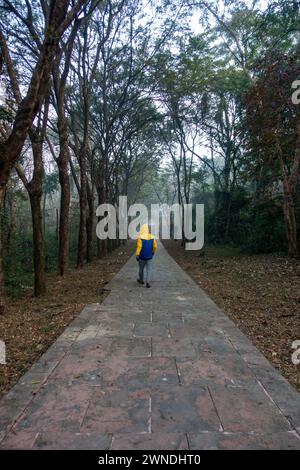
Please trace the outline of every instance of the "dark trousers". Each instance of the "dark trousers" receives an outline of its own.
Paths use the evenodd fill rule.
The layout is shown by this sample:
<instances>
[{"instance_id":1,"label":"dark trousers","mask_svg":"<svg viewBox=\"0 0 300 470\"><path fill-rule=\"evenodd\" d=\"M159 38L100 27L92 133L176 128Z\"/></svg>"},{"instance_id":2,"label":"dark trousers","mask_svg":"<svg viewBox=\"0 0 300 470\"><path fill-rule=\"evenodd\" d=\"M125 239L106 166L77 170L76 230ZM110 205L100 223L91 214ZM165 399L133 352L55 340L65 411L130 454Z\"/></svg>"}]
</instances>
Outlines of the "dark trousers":
<instances>
[{"instance_id":1,"label":"dark trousers","mask_svg":"<svg viewBox=\"0 0 300 470\"><path fill-rule=\"evenodd\" d=\"M139 280L142 281L143 281L144 277L144 270L146 266L146 283L149 284L151 283L152 277L152 259L148 260L141 260L140 258L139 263Z\"/></svg>"}]
</instances>

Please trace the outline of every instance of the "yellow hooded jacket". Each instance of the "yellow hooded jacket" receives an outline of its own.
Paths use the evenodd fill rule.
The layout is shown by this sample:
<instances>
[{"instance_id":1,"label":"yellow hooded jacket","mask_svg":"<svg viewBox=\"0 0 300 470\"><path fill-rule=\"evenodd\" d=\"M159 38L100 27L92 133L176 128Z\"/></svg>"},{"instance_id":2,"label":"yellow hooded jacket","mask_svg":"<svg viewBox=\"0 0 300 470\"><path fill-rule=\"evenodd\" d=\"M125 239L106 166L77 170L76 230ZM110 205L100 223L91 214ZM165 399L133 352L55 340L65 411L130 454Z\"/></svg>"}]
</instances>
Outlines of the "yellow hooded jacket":
<instances>
[{"instance_id":1,"label":"yellow hooded jacket","mask_svg":"<svg viewBox=\"0 0 300 470\"><path fill-rule=\"evenodd\" d=\"M150 233L148 224L144 224L143 226L142 224L141 230L139 236L137 240L136 255L138 257L142 260L147 260L152 259L152 258L155 253L157 249L157 243L154 236Z\"/></svg>"}]
</instances>

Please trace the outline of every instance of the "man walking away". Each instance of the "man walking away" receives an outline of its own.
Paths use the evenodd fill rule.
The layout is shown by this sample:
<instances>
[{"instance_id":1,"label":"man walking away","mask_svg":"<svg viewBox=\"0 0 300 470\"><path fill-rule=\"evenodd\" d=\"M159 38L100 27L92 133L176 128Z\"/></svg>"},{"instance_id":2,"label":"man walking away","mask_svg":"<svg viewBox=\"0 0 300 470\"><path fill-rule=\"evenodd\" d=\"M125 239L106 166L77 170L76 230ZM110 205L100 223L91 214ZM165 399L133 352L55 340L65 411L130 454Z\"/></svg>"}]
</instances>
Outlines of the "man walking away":
<instances>
[{"instance_id":1,"label":"man walking away","mask_svg":"<svg viewBox=\"0 0 300 470\"><path fill-rule=\"evenodd\" d=\"M146 266L146 287L149 288L151 287L152 270L152 259L156 251L157 247L157 243L154 236L150 232L150 228L147 224L143 224L139 236L137 240L136 254L136 258L139 263L139 277L137 281L141 284L144 284L144 270Z\"/></svg>"}]
</instances>

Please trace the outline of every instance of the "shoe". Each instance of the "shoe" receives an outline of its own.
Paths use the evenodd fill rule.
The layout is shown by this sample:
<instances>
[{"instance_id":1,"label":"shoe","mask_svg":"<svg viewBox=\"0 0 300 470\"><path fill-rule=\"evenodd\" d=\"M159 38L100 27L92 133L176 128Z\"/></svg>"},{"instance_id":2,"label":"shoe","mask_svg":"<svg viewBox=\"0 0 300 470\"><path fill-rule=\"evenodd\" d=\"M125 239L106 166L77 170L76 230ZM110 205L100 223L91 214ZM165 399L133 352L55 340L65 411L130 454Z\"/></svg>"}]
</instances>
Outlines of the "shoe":
<instances>
[{"instance_id":1,"label":"shoe","mask_svg":"<svg viewBox=\"0 0 300 470\"><path fill-rule=\"evenodd\" d=\"M146 285L147 288L150 288L151 286L148 282Z\"/></svg>"},{"instance_id":2,"label":"shoe","mask_svg":"<svg viewBox=\"0 0 300 470\"><path fill-rule=\"evenodd\" d=\"M137 281L138 283L143 285L144 283L144 281L142 281L139 279L137 279Z\"/></svg>"}]
</instances>

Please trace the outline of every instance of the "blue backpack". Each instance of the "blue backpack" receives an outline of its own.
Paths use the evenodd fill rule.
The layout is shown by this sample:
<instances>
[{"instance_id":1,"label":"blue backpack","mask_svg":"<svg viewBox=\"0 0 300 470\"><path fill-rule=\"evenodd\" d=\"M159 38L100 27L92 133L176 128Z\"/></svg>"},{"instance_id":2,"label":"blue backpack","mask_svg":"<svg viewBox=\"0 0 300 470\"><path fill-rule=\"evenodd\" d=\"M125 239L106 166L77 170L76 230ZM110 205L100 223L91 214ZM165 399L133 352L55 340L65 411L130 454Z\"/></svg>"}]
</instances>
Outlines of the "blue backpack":
<instances>
[{"instance_id":1,"label":"blue backpack","mask_svg":"<svg viewBox=\"0 0 300 470\"><path fill-rule=\"evenodd\" d=\"M152 239L147 240L145 239L141 239L142 243L142 247L139 258L142 260L149 260L153 258L153 244L154 240Z\"/></svg>"}]
</instances>

